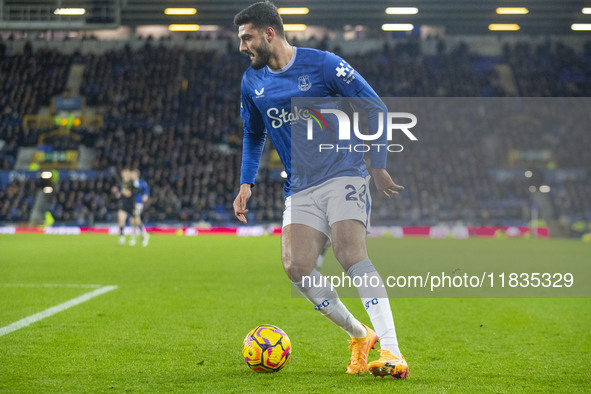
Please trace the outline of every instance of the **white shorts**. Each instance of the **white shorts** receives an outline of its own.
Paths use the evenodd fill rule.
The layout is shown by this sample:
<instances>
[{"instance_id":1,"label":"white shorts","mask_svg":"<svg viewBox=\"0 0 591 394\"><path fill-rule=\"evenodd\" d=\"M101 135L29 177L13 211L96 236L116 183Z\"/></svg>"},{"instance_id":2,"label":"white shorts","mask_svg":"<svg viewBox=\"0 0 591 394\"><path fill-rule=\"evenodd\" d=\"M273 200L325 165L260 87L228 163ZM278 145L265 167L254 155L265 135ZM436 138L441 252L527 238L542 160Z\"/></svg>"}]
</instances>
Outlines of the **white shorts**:
<instances>
[{"instance_id":1,"label":"white shorts","mask_svg":"<svg viewBox=\"0 0 591 394\"><path fill-rule=\"evenodd\" d=\"M140 216L143 210L144 204L142 203L136 203L133 212L134 216Z\"/></svg>"},{"instance_id":2,"label":"white shorts","mask_svg":"<svg viewBox=\"0 0 591 394\"><path fill-rule=\"evenodd\" d=\"M286 198L283 216L283 227L292 224L303 224L311 227L323 233L331 240L331 227L334 223L345 220L357 220L363 223L369 232L370 226L371 198L369 191L369 175L367 178L349 176L333 178L321 184L296 193Z\"/></svg>"}]
</instances>

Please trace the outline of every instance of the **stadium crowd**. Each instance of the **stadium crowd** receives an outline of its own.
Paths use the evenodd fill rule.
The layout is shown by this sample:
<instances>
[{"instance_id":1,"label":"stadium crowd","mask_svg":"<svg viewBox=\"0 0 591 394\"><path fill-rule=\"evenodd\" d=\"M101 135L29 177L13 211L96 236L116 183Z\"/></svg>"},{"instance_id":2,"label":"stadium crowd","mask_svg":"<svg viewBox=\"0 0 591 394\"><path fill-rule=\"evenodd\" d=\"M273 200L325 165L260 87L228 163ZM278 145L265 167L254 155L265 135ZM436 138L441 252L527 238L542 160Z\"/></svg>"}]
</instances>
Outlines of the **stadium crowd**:
<instances>
[{"instance_id":1,"label":"stadium crowd","mask_svg":"<svg viewBox=\"0 0 591 394\"><path fill-rule=\"evenodd\" d=\"M27 180L14 179L4 187L0 187L0 222L27 222L34 204L37 187L35 180L31 179Z\"/></svg>"},{"instance_id":2,"label":"stadium crowd","mask_svg":"<svg viewBox=\"0 0 591 394\"><path fill-rule=\"evenodd\" d=\"M86 57L81 92L105 119L104 127L84 142L96 149L94 167L99 174L97 179L60 181L55 187L50 210L57 221L85 224L114 221L117 207L111 192L123 167L139 168L151 187L151 198L144 212L145 222L173 221L231 223L233 218L231 205L236 192L240 168L242 123L239 114L240 81L249 59L239 54L177 48L149 43L136 51L128 47ZM490 173L490 168L506 168L509 149L553 149L556 168L591 167L585 147L591 145L588 134L579 128L544 131L525 129L517 133L499 127L493 138L470 128L470 122L421 138L420 147L409 147L409 154L394 156L391 172L398 183L406 186L406 191L393 200L374 199L375 219L418 225L458 222L477 224L502 224L524 222L529 216L528 181L520 178L497 180ZM437 55L425 56L417 43L411 40L370 52L346 58L383 97L495 97L508 95L501 85L494 65L507 62L513 72L518 95L524 97L589 96L591 92L591 43L579 54L561 43L546 43L535 46L525 42L506 46L502 56L492 57L480 56L464 44L446 51L442 43ZM0 170L13 170L19 146L37 146L39 131L25 131L21 125L23 115L35 112L53 96L62 93L73 56L63 55L53 49L5 57L0 62L2 95L0 99ZM282 179L263 165L250 206L251 222L280 222L282 213ZM588 173L585 179L560 182L551 197L558 216L591 215L589 177ZM0 190L0 221L26 220L35 183L16 181Z\"/></svg>"},{"instance_id":3,"label":"stadium crowd","mask_svg":"<svg viewBox=\"0 0 591 394\"><path fill-rule=\"evenodd\" d=\"M5 141L0 146L0 170L9 170L14 168L19 145L24 146L36 145L38 140L38 133L34 131L23 130L22 123L24 115L37 113L42 105L48 105L51 98L63 92L72 60L71 56L62 54L57 51L44 49L33 53L31 47L25 47L25 52L9 56L3 53L0 59L0 140Z\"/></svg>"}]
</instances>

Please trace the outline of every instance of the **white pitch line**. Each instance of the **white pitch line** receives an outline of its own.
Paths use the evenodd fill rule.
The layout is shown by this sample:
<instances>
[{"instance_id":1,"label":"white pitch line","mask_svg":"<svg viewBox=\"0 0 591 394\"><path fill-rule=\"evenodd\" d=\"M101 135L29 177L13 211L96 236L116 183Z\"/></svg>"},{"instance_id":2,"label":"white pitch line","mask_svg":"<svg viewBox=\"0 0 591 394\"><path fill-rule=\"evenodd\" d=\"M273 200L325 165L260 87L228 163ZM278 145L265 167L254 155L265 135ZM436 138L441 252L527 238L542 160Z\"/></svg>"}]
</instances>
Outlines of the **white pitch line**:
<instances>
[{"instance_id":1,"label":"white pitch line","mask_svg":"<svg viewBox=\"0 0 591 394\"><path fill-rule=\"evenodd\" d=\"M84 302L110 291L117 289L117 286L105 286L58 305L54 306L43 311L20 320L7 326L0 328L0 337L7 334L32 324L36 322Z\"/></svg>"},{"instance_id":2,"label":"white pitch line","mask_svg":"<svg viewBox=\"0 0 591 394\"><path fill-rule=\"evenodd\" d=\"M99 288L103 285L93 284L64 284L46 283L38 284L16 283L0 283L0 287L5 287L28 288L85 288Z\"/></svg>"}]
</instances>

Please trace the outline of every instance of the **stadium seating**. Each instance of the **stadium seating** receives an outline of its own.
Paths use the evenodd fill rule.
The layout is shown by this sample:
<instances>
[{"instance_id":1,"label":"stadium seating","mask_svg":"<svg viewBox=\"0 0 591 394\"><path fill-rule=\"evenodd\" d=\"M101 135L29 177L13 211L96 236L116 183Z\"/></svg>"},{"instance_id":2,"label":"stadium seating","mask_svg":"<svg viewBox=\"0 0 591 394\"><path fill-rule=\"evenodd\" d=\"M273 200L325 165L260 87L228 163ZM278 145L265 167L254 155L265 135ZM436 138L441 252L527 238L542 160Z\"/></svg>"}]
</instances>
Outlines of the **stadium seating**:
<instances>
[{"instance_id":1,"label":"stadium seating","mask_svg":"<svg viewBox=\"0 0 591 394\"><path fill-rule=\"evenodd\" d=\"M98 179L81 181L65 179L56 184L50 209L56 221L64 223L90 224L115 221L116 203L110 189L119 182L117 175L124 166L138 167L151 187L151 199L145 211L146 222L190 222L233 223L232 203L238 186L241 150L241 120L239 116L240 78L249 61L241 54L177 48L148 43L136 51L128 47L86 57L81 92L105 119L104 126L91 141L97 152L93 168L98 171ZM560 42L533 46L526 42L506 46L502 56L479 56L465 44L434 55L424 55L415 41L403 41L380 50L346 57L382 96L421 97L480 97L509 95L501 86L494 68L500 62L510 64L519 96L588 96L591 92L591 44L580 54ZM376 222L424 225L461 222L472 224L507 224L528 222L529 214L529 196L525 183L517 181L497 181L486 171L493 166L503 167L497 156L505 157L507 149L532 148L540 141L540 135L503 133L503 151L489 153L473 130L456 129L421 146L421 150L395 163L391 173L407 190L399 198L388 201L376 199L374 206ZM63 90L70 65L78 54L67 56L53 50L40 50L33 54L6 56L1 60L0 133L0 170L13 170L19 147L36 145L41 130L23 130L22 115L34 112ZM250 223L280 222L282 210L282 179L271 170L262 168L250 207ZM552 201L558 216L573 219L591 215L589 177L585 181L565 181L556 183ZM34 183L16 181L0 188L0 221L24 221L31 206ZM553 142L557 167L591 167L589 156L582 150L591 145L588 135L583 134ZM460 155L451 155L445 144L451 140L463 144ZM587 156L585 163L576 160Z\"/></svg>"},{"instance_id":2,"label":"stadium seating","mask_svg":"<svg viewBox=\"0 0 591 394\"><path fill-rule=\"evenodd\" d=\"M25 180L14 179L14 180L4 187L0 189L0 222L26 223L29 219L29 215L34 203L37 186L34 180L23 181Z\"/></svg>"}]
</instances>

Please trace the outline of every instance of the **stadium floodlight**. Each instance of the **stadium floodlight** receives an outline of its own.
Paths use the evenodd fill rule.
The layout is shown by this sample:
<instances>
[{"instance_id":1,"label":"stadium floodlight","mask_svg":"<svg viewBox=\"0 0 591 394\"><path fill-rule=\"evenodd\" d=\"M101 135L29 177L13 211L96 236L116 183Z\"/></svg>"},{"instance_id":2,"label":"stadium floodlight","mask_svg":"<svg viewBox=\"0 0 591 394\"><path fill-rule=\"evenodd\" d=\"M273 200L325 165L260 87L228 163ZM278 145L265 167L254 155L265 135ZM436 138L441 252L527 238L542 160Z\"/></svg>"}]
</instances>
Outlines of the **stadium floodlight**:
<instances>
[{"instance_id":1,"label":"stadium floodlight","mask_svg":"<svg viewBox=\"0 0 591 394\"><path fill-rule=\"evenodd\" d=\"M284 31L302 31L306 30L307 26L308 25L302 24L284 24Z\"/></svg>"},{"instance_id":2,"label":"stadium floodlight","mask_svg":"<svg viewBox=\"0 0 591 394\"><path fill-rule=\"evenodd\" d=\"M413 15L418 13L418 8L414 7L390 7L386 8L385 13L391 15Z\"/></svg>"},{"instance_id":3,"label":"stadium floodlight","mask_svg":"<svg viewBox=\"0 0 591 394\"><path fill-rule=\"evenodd\" d=\"M410 31L414 29L414 25L412 24L396 23L392 23L388 24L383 24L382 26L382 30L385 31Z\"/></svg>"},{"instance_id":4,"label":"stadium floodlight","mask_svg":"<svg viewBox=\"0 0 591 394\"><path fill-rule=\"evenodd\" d=\"M585 14L591 14L591 7L586 7L582 9L582 13Z\"/></svg>"},{"instance_id":5,"label":"stadium floodlight","mask_svg":"<svg viewBox=\"0 0 591 394\"><path fill-rule=\"evenodd\" d=\"M49 186L47 186L42 189L43 193L48 194L52 193L53 191L53 187Z\"/></svg>"},{"instance_id":6,"label":"stadium floodlight","mask_svg":"<svg viewBox=\"0 0 591 394\"><path fill-rule=\"evenodd\" d=\"M179 31L183 32L190 31L198 31L200 28L200 26L196 24L173 24L169 25L169 30L175 32L179 32Z\"/></svg>"},{"instance_id":7,"label":"stadium floodlight","mask_svg":"<svg viewBox=\"0 0 591 394\"><path fill-rule=\"evenodd\" d=\"M54 12L55 15L84 15L87 11L83 8L56 8Z\"/></svg>"},{"instance_id":8,"label":"stadium floodlight","mask_svg":"<svg viewBox=\"0 0 591 394\"><path fill-rule=\"evenodd\" d=\"M536 192L537 188L535 187L537 186L531 185L528 190L533 193Z\"/></svg>"},{"instance_id":9,"label":"stadium floodlight","mask_svg":"<svg viewBox=\"0 0 591 394\"><path fill-rule=\"evenodd\" d=\"M198 11L194 8L166 8L163 12L167 15L195 15Z\"/></svg>"},{"instance_id":10,"label":"stadium floodlight","mask_svg":"<svg viewBox=\"0 0 591 394\"><path fill-rule=\"evenodd\" d=\"M529 12L528 8L522 7L500 7L496 9L496 13L502 15L521 15L528 14Z\"/></svg>"},{"instance_id":11,"label":"stadium floodlight","mask_svg":"<svg viewBox=\"0 0 591 394\"><path fill-rule=\"evenodd\" d=\"M52 172L48 171L44 171L42 172L40 177L43 179L51 179L52 177Z\"/></svg>"},{"instance_id":12,"label":"stadium floodlight","mask_svg":"<svg viewBox=\"0 0 591 394\"><path fill-rule=\"evenodd\" d=\"M220 26L216 25L199 25L199 31L218 31L220 30Z\"/></svg>"},{"instance_id":13,"label":"stadium floodlight","mask_svg":"<svg viewBox=\"0 0 591 394\"><path fill-rule=\"evenodd\" d=\"M490 31L516 31L520 30L520 26L517 24L490 24L488 27Z\"/></svg>"},{"instance_id":14,"label":"stadium floodlight","mask_svg":"<svg viewBox=\"0 0 591 394\"><path fill-rule=\"evenodd\" d=\"M281 15L305 15L309 13L309 9L304 7L297 7L289 8L283 7L285 8L278 8L278 13Z\"/></svg>"},{"instance_id":15,"label":"stadium floodlight","mask_svg":"<svg viewBox=\"0 0 591 394\"><path fill-rule=\"evenodd\" d=\"M551 191L551 187L548 185L542 185L539 187L539 191L542 193L549 193Z\"/></svg>"},{"instance_id":16,"label":"stadium floodlight","mask_svg":"<svg viewBox=\"0 0 591 394\"><path fill-rule=\"evenodd\" d=\"M574 31L590 31L591 29L591 23L576 23L571 25L571 29Z\"/></svg>"},{"instance_id":17,"label":"stadium floodlight","mask_svg":"<svg viewBox=\"0 0 591 394\"><path fill-rule=\"evenodd\" d=\"M524 176L527 178L531 178L533 176L533 172L529 170L527 170L524 172Z\"/></svg>"}]
</instances>

